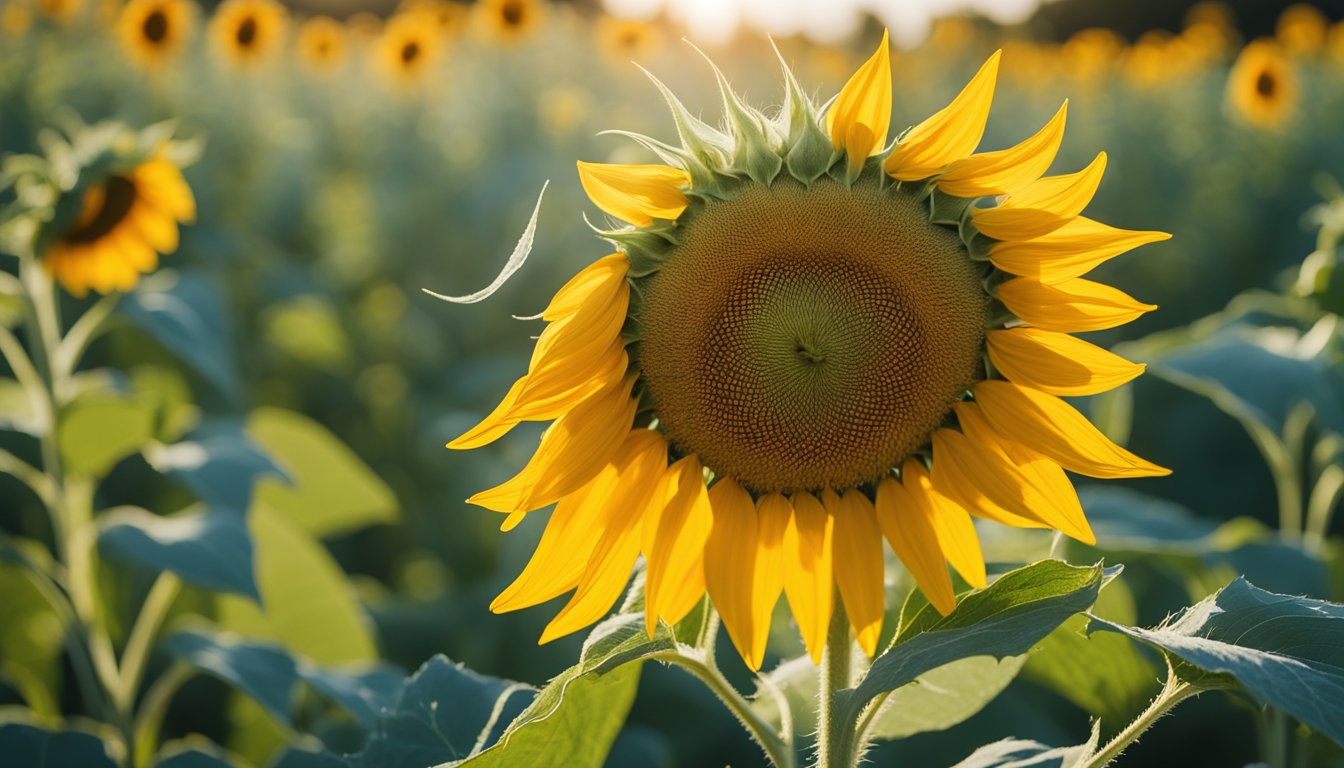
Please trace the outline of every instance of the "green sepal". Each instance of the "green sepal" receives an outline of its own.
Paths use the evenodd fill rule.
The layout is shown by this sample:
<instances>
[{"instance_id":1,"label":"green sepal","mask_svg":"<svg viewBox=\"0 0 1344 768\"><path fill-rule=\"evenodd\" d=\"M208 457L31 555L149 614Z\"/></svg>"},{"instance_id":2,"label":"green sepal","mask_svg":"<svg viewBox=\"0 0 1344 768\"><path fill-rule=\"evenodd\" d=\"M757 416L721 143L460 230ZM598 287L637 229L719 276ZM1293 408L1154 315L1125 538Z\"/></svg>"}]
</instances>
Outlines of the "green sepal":
<instances>
[{"instance_id":1,"label":"green sepal","mask_svg":"<svg viewBox=\"0 0 1344 768\"><path fill-rule=\"evenodd\" d=\"M963 218L968 216L970 207L974 203L974 198L962 198L947 194L933 186L930 197L930 223L945 225L960 228Z\"/></svg>"},{"instance_id":2,"label":"green sepal","mask_svg":"<svg viewBox=\"0 0 1344 768\"><path fill-rule=\"evenodd\" d=\"M969 255L974 261L987 262L990 260L990 254L992 246L999 242L979 232L975 232L972 237L968 239L963 236L963 242L966 244Z\"/></svg>"},{"instance_id":3,"label":"green sepal","mask_svg":"<svg viewBox=\"0 0 1344 768\"><path fill-rule=\"evenodd\" d=\"M651 73L641 68L659 91L667 104L683 146L696 161L695 166L685 169L692 175L692 187L697 186L699 182L712 181L713 174L723 172L725 165L724 159L731 144L730 138L692 115L669 88Z\"/></svg>"},{"instance_id":4,"label":"green sepal","mask_svg":"<svg viewBox=\"0 0 1344 768\"><path fill-rule=\"evenodd\" d=\"M809 186L826 173L832 163L834 150L830 141L821 129L819 113L815 105L802 89L791 69L776 46L775 51L780 61L785 81L785 106L780 115L780 128L785 137L783 149L785 167L791 176Z\"/></svg>"},{"instance_id":5,"label":"green sepal","mask_svg":"<svg viewBox=\"0 0 1344 768\"><path fill-rule=\"evenodd\" d=\"M731 131L734 142L733 150L730 155L731 161L727 169L729 173L738 176L745 175L758 183L768 186L776 178L784 162L773 148L764 127L765 118L755 110L742 102L721 71L710 58L701 52L714 73L722 98L728 127Z\"/></svg>"}]
</instances>

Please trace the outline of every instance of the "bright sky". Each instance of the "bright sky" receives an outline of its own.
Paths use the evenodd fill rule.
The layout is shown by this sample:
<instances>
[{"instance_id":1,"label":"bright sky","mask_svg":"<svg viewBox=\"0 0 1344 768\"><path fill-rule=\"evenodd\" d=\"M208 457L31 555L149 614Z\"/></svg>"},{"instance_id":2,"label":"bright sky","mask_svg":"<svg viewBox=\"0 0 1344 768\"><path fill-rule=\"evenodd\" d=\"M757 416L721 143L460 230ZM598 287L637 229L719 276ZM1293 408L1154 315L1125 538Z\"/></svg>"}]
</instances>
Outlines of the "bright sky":
<instances>
[{"instance_id":1,"label":"bright sky","mask_svg":"<svg viewBox=\"0 0 1344 768\"><path fill-rule=\"evenodd\" d=\"M635 18L650 18L665 9L670 17L686 24L691 39L711 44L726 41L742 23L747 23L770 34L783 37L801 33L818 42L833 42L843 39L858 28L863 10L870 12L887 25L896 45L915 46L925 38L934 18L969 9L979 11L1002 24L1024 20L1042 0L603 0L613 15Z\"/></svg>"}]
</instances>

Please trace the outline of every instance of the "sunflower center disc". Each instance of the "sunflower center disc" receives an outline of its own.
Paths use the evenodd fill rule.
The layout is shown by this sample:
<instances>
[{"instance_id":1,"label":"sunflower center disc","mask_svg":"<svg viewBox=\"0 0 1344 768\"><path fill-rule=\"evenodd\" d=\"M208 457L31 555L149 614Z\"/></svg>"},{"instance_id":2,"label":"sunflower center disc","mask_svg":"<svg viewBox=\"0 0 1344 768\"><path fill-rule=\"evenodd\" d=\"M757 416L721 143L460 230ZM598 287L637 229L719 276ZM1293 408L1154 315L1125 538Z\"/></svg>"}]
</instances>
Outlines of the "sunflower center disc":
<instances>
[{"instance_id":1,"label":"sunflower center disc","mask_svg":"<svg viewBox=\"0 0 1344 768\"><path fill-rule=\"evenodd\" d=\"M987 302L978 269L953 231L929 223L926 205L911 194L859 182L852 189L824 178L809 189L790 180L748 187L733 201L712 201L688 210L662 268L642 282L640 367L665 434L680 451L698 454L706 466L758 492L842 489L875 480L924 443L981 370Z\"/></svg>"}]
</instances>

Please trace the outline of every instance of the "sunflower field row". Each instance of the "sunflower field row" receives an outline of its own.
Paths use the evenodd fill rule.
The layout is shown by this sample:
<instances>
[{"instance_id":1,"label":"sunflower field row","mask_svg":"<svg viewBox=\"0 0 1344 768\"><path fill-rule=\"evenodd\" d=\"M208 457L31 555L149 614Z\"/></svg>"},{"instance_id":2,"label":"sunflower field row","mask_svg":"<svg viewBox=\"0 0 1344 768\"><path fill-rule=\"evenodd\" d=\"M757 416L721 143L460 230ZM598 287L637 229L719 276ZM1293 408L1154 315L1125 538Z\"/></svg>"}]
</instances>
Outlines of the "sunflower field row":
<instances>
[{"instance_id":1,"label":"sunflower field row","mask_svg":"<svg viewBox=\"0 0 1344 768\"><path fill-rule=\"evenodd\" d=\"M384 14L312 15L271 0L0 0L0 678L0 751L43 766L592 766L809 765L829 747L819 735L848 701L872 764L997 766L1034 758L1044 765L1339 764L1344 713L1327 680L1344 672L1340 500L1344 493L1344 140L1344 25L1307 4L1284 8L1273 35L1247 40L1227 6L1198 3L1180 31L1151 31L1132 41L1097 27L1054 41L1033 21L1007 29L971 16L940 19L918 49L892 49L873 19L843 45L741 32L729 46L696 48L672 19L622 20L586 5L529 0L407 1ZM878 630L859 642L849 699L817 711L819 655L789 593L751 653L715 592L660 623L643 574L597 627L549 641L556 605L493 615L551 529L464 503L532 465L543 428L519 418L490 425L543 353L572 277L610 252L663 254L637 235L645 230L676 244L647 206L685 207L654 178L597 177L593 168L684 162L693 115L734 137L735 94L764 111L752 124L786 125L795 81L818 108L844 112L839 93L880 59L889 63L891 139L898 147L997 61L998 82L980 151L1017 147L1056 117L1068 127L1048 174L1104 174L1086 216L1138 234L1169 233L1086 274L1141 306L1130 324L1067 329L1125 358L1125 385L1091 398L1057 391L1113 441L1172 474L1101 483L1075 477L1086 529L1029 530L976 522L988 586L954 565L947 593L931 591L906 550L887 554ZM1254 660L1221 667L1189 649L1199 639ZM1200 693L1123 754L1129 731ZM976 204L950 218L974 256ZM1297 689L1253 672L1280 663L1305 675ZM643 323L658 297L642 288L626 299ZM840 139L818 176L845 178ZM445 451L476 429L493 434L469 451ZM668 429L639 403L639 433ZM605 322L619 340L625 304ZM1255 610L1284 633L1259 632ZM846 184L869 183L860 162ZM488 301L442 302L482 291Z\"/></svg>"}]
</instances>

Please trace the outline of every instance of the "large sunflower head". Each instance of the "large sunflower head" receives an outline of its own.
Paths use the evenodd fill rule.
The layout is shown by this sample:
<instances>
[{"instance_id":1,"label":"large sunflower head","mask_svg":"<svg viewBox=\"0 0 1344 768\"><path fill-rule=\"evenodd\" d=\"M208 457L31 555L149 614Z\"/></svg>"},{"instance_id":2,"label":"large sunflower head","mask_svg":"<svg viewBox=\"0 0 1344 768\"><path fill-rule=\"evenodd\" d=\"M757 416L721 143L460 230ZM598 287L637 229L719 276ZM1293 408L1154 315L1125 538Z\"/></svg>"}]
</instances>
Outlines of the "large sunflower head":
<instances>
[{"instance_id":1,"label":"large sunflower head","mask_svg":"<svg viewBox=\"0 0 1344 768\"><path fill-rule=\"evenodd\" d=\"M274 0L225 0L216 10L210 25L215 44L231 64L241 67L253 66L265 60L276 52L283 38L287 14L284 6Z\"/></svg>"},{"instance_id":2,"label":"large sunflower head","mask_svg":"<svg viewBox=\"0 0 1344 768\"><path fill-rule=\"evenodd\" d=\"M677 146L630 134L662 161L651 165L578 164L581 183L596 206L625 225L599 232L616 250L582 271L555 294L528 369L492 414L449 446L470 449L495 440L522 420L552 421L532 459L518 475L470 500L507 515L506 530L532 510L556 504L536 553L522 575L491 607L509 611L575 592L542 636L543 642L593 623L611 607L641 553L647 565L645 595L649 629L682 619L708 592L739 652L753 669L761 665L772 610L783 592L811 654L819 659L837 590L863 650L874 653L883 617L883 537L939 612L955 607L948 562L972 586L986 583L972 515L1019 527L1051 528L1088 543L1093 537L1065 470L1102 478L1162 475L1168 472L1112 443L1061 397L1096 394L1130 381L1144 368L1069 334L1120 325L1153 308L1082 275L1112 257L1167 234L1116 229L1081 215L1102 178L1106 156L1069 174L1046 176L1062 140L1067 105L1018 145L978 154L1000 63L995 53L949 105L889 142L892 86L886 38L822 114L785 66L785 107L773 116L743 104L717 72L727 117L718 128L695 119L662 84L680 140Z\"/></svg>"},{"instance_id":3,"label":"large sunflower head","mask_svg":"<svg viewBox=\"0 0 1344 768\"><path fill-rule=\"evenodd\" d=\"M132 0L122 9L118 24L118 31L123 47L136 62L147 68L156 69L178 54L191 33L191 25L194 6L187 0Z\"/></svg>"},{"instance_id":4,"label":"large sunflower head","mask_svg":"<svg viewBox=\"0 0 1344 768\"><path fill-rule=\"evenodd\" d=\"M388 20L375 53L377 66L395 82L406 85L418 82L439 54L442 43L442 31L435 17L426 11L410 11L397 14Z\"/></svg>"},{"instance_id":5,"label":"large sunflower head","mask_svg":"<svg viewBox=\"0 0 1344 768\"><path fill-rule=\"evenodd\" d=\"M1291 64L1278 45L1272 40L1262 39L1250 43L1242 50L1230 72L1227 85L1227 101L1233 112L1242 119L1262 128L1275 128L1282 125L1295 107L1297 96L1297 80Z\"/></svg>"}]
</instances>

